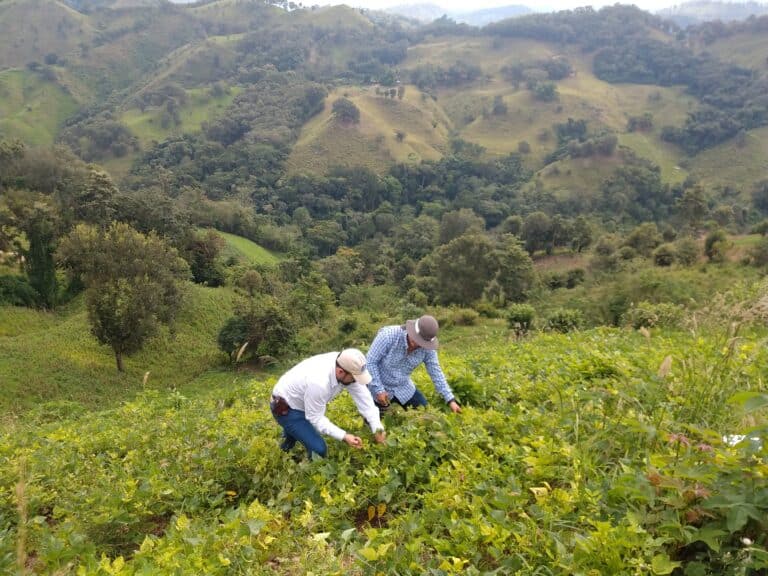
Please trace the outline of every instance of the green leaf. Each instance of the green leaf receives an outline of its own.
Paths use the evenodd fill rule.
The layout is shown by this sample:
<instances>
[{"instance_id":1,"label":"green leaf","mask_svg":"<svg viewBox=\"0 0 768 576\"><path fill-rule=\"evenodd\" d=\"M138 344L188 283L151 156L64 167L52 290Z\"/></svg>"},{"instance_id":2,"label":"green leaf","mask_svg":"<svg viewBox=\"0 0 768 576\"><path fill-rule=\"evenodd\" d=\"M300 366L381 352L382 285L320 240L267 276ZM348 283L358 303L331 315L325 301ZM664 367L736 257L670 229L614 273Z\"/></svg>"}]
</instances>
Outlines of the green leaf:
<instances>
[{"instance_id":1,"label":"green leaf","mask_svg":"<svg viewBox=\"0 0 768 576\"><path fill-rule=\"evenodd\" d=\"M746 525L749 517L749 512L744 506L735 506L729 510L727 517L727 528L732 533L738 531Z\"/></svg>"},{"instance_id":2,"label":"green leaf","mask_svg":"<svg viewBox=\"0 0 768 576\"><path fill-rule=\"evenodd\" d=\"M263 520L252 519L247 522L248 529L251 535L257 535L266 524Z\"/></svg>"},{"instance_id":3,"label":"green leaf","mask_svg":"<svg viewBox=\"0 0 768 576\"><path fill-rule=\"evenodd\" d=\"M712 550L719 553L720 547L720 538L728 534L723 530L711 527L704 527L692 535L691 542L702 541Z\"/></svg>"},{"instance_id":4,"label":"green leaf","mask_svg":"<svg viewBox=\"0 0 768 576\"><path fill-rule=\"evenodd\" d=\"M359 551L360 555L370 562L372 562L378 559L378 552L373 548L369 547L365 547Z\"/></svg>"},{"instance_id":5,"label":"green leaf","mask_svg":"<svg viewBox=\"0 0 768 576\"><path fill-rule=\"evenodd\" d=\"M356 531L356 528L353 527L345 530L342 532L341 537L344 542L348 541Z\"/></svg>"},{"instance_id":6,"label":"green leaf","mask_svg":"<svg viewBox=\"0 0 768 576\"><path fill-rule=\"evenodd\" d=\"M740 404L748 413L759 409L768 406L768 394L763 394L755 392L745 391L736 394L729 399L729 403Z\"/></svg>"},{"instance_id":7,"label":"green leaf","mask_svg":"<svg viewBox=\"0 0 768 576\"><path fill-rule=\"evenodd\" d=\"M653 557L652 562L652 569L654 574L662 575L671 573L676 568L681 566L681 562L673 561L665 554L660 554Z\"/></svg>"}]
</instances>

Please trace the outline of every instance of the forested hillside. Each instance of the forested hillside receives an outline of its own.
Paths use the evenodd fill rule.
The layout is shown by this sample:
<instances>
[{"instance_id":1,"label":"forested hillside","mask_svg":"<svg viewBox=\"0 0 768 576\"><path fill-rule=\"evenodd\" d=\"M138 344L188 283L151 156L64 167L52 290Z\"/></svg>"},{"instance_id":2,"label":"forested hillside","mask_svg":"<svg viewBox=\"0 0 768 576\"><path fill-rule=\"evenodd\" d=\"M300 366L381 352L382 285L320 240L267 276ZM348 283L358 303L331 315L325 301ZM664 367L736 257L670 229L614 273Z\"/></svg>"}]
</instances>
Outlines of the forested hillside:
<instances>
[{"instance_id":1,"label":"forested hillside","mask_svg":"<svg viewBox=\"0 0 768 576\"><path fill-rule=\"evenodd\" d=\"M24 574L645 574L758 576L768 570L766 458L766 343L768 242L768 16L683 27L628 5L524 15L476 28L444 17L425 25L376 11L251 0L213 0L181 5L159 0L0 0L0 572ZM304 356L354 346L366 351L379 328L430 312L440 319L444 369L464 412L449 415L420 372L414 375L431 403L425 411L387 413L388 442L353 453L334 443L324 462L282 457L266 401L278 374ZM331 417L357 432L361 420L347 398L330 407Z\"/></svg>"}]
</instances>

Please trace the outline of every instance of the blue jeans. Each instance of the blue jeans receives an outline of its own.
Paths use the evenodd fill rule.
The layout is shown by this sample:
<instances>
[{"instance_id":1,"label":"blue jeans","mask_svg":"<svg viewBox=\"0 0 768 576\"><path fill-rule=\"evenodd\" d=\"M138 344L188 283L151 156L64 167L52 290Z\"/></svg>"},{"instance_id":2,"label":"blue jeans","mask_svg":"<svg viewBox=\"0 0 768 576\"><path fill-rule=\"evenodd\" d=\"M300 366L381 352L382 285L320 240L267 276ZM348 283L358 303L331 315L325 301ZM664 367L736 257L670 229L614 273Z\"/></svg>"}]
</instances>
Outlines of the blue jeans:
<instances>
[{"instance_id":1,"label":"blue jeans","mask_svg":"<svg viewBox=\"0 0 768 576\"><path fill-rule=\"evenodd\" d=\"M327 444L320 434L306 418L304 411L289 409L288 413L284 415L277 415L271 405L271 411L273 416L277 422L283 429L283 436L285 439L282 446L283 450L288 451L297 440L305 446L308 456L311 460L313 452L321 457L325 457L327 453Z\"/></svg>"},{"instance_id":2,"label":"blue jeans","mask_svg":"<svg viewBox=\"0 0 768 576\"><path fill-rule=\"evenodd\" d=\"M400 402L394 395L389 395L391 400L401 405L404 409L424 407L428 404L426 398L420 390L417 387L412 397L404 403ZM374 396L374 403L379 409L381 416L389 407L379 403Z\"/></svg>"}]
</instances>

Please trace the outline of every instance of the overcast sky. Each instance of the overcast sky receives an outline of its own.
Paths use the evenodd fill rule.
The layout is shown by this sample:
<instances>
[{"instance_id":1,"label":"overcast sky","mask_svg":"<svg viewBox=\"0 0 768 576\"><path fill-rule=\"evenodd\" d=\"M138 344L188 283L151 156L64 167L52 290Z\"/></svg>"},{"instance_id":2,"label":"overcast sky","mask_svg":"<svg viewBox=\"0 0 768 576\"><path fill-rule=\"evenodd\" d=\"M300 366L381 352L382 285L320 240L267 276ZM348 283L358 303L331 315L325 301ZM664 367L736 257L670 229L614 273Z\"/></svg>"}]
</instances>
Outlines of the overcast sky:
<instances>
[{"instance_id":1,"label":"overcast sky","mask_svg":"<svg viewBox=\"0 0 768 576\"><path fill-rule=\"evenodd\" d=\"M449 11L466 12L484 8L511 5L524 5L538 11L546 11L570 9L588 5L595 8L616 3L616 0L603 2L588 2L576 0L555 0L530 2L514 0L475 0L471 2L459 0L340 0L336 1L328 0L319 1L308 0L305 4L319 4L323 5L336 4L346 4L356 7L363 7L375 9L381 9L404 4L435 4ZM685 0L641 0L634 2L619 2L625 4L635 4L640 8L651 12L684 2Z\"/></svg>"}]
</instances>

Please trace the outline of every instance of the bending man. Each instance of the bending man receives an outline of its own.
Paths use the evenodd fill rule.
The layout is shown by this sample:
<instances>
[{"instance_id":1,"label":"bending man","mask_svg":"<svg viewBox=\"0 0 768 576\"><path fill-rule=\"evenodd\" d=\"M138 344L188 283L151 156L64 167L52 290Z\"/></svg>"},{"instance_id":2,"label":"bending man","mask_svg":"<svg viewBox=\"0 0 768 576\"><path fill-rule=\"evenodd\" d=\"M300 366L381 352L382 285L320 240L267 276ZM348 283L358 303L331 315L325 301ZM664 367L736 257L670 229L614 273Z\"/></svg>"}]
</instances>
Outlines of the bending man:
<instances>
[{"instance_id":1,"label":"bending man","mask_svg":"<svg viewBox=\"0 0 768 576\"><path fill-rule=\"evenodd\" d=\"M328 435L355 448L363 448L362 438L349 433L332 423L325 415L326 405L345 389L350 393L360 413L369 424L377 442L384 442L386 435L377 410L366 387L371 380L371 375L366 369L365 355L357 349L345 349L341 353L331 352L310 357L297 364L281 377L273 389L270 404L271 412L283 430L281 449L287 452L292 449L297 441L303 444L310 458L315 454L323 458L327 453L327 444L321 435Z\"/></svg>"},{"instance_id":2,"label":"bending man","mask_svg":"<svg viewBox=\"0 0 768 576\"><path fill-rule=\"evenodd\" d=\"M441 395L454 413L462 412L440 366L437 354L439 325L435 318L426 314L415 320L409 320L403 325L386 326L379 330L367 354L368 366L372 379L368 387L380 411L385 410L392 400L406 408L427 406L427 400L411 379L410 375L415 368L423 363L434 384L436 392Z\"/></svg>"}]
</instances>

